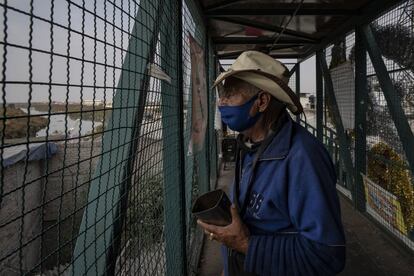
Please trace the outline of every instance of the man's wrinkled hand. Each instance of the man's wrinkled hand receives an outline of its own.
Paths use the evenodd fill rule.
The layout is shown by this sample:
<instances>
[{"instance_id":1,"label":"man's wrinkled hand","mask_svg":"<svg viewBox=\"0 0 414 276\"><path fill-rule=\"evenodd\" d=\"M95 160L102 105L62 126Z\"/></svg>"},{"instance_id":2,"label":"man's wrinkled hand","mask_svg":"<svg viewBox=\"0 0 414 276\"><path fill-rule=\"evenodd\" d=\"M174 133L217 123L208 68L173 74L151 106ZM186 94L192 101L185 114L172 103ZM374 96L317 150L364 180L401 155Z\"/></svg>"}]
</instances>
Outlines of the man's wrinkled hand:
<instances>
[{"instance_id":1,"label":"man's wrinkled hand","mask_svg":"<svg viewBox=\"0 0 414 276\"><path fill-rule=\"evenodd\" d=\"M237 210L233 204L231 207L232 223L226 226L218 226L205 223L198 219L197 222L205 231L208 234L214 239L222 243L228 247L245 254L247 253L250 233L246 225L242 221L239 215Z\"/></svg>"}]
</instances>

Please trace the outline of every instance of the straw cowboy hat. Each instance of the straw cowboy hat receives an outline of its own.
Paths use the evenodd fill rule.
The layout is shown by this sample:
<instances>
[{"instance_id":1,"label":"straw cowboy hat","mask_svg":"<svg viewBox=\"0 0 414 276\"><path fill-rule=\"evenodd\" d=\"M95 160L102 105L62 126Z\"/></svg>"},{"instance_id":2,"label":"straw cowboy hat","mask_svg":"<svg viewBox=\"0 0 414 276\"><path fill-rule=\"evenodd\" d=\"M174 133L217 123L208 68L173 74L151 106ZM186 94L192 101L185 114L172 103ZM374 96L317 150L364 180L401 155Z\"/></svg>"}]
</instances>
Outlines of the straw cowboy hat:
<instances>
[{"instance_id":1,"label":"straw cowboy hat","mask_svg":"<svg viewBox=\"0 0 414 276\"><path fill-rule=\"evenodd\" d=\"M228 77L232 76L247 82L269 93L279 100L287 104L287 106L292 113L297 115L304 111L299 99L292 90L288 86L289 77L287 68L282 63L271 57L263 53L256 51L246 51L241 54L231 66L228 70L220 74L214 82L213 88L220 84Z\"/></svg>"}]
</instances>

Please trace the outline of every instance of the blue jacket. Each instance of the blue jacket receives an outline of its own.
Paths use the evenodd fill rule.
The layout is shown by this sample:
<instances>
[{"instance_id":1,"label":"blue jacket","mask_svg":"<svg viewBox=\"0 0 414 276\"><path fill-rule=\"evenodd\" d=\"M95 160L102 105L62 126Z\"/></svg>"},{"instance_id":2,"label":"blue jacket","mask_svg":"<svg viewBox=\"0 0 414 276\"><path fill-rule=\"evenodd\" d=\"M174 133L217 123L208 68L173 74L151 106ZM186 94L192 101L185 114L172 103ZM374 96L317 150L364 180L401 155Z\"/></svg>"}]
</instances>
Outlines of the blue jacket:
<instances>
[{"instance_id":1,"label":"blue jacket","mask_svg":"<svg viewBox=\"0 0 414 276\"><path fill-rule=\"evenodd\" d=\"M260 156L257 165L252 191L250 195L246 212L242 219L249 229L251 233L248 250L245 260L245 270L260 275L282 276L287 275L334 275L343 270L345 263L345 239L341 218L339 201L336 191L336 176L333 163L323 144L301 126L292 120L289 116L285 116L285 121L280 130ZM254 153L245 155L240 183L240 193L239 202L244 202L246 195L246 185L251 173L251 169ZM223 247L224 268L227 276L227 259L226 248Z\"/></svg>"}]
</instances>

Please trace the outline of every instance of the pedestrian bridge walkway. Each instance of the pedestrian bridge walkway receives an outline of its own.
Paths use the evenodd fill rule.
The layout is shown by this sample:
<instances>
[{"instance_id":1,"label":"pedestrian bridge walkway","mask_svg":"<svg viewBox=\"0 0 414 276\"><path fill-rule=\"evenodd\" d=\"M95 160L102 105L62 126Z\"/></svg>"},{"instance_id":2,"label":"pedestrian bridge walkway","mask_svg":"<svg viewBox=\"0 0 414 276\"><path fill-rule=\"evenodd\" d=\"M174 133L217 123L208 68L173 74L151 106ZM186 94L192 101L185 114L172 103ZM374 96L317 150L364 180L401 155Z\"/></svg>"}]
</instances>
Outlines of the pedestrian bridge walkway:
<instances>
[{"instance_id":1,"label":"pedestrian bridge walkway","mask_svg":"<svg viewBox=\"0 0 414 276\"><path fill-rule=\"evenodd\" d=\"M194 275L206 267L213 268L215 253L200 256L204 237L191 213L191 206L198 196L215 188L218 180L223 186L230 170L219 174L223 164L229 165L234 157L234 134L223 125L216 107L217 99L211 88L215 78L245 50L261 51L283 62L289 74L289 85L300 100L306 112L293 118L324 143L335 165L349 244L347 274L364 274L408 275L414 249L414 53L414 0L298 0L85 0L21 1L1 0L0 8L0 276L29 275Z\"/></svg>"}]
</instances>

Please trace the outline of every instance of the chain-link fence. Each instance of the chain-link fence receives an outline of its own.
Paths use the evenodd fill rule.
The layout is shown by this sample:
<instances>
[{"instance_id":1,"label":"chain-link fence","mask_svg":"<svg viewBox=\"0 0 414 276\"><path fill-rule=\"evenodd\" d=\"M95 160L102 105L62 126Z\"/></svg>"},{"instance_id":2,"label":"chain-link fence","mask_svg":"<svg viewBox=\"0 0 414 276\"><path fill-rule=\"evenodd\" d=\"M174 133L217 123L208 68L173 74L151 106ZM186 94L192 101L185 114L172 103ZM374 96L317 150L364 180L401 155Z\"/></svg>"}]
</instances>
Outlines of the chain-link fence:
<instances>
[{"instance_id":1,"label":"chain-link fence","mask_svg":"<svg viewBox=\"0 0 414 276\"><path fill-rule=\"evenodd\" d=\"M209 189L209 179L214 182L217 174L216 139L214 128L208 126L205 141L195 151L191 64L190 35L204 52L206 68L206 81L214 79L216 68L214 58L200 16L195 7L183 1L71 0L29 1L1 1L0 6L0 53L1 75L0 120L0 243L2 247L0 255L0 275L42 274L93 275L111 274L122 275L162 275L167 272L180 274L190 264L190 270L195 270L197 235L190 212L192 201L199 193ZM214 124L215 101L213 93L207 93L207 111L203 118L210 125Z\"/></svg>"},{"instance_id":2,"label":"chain-link fence","mask_svg":"<svg viewBox=\"0 0 414 276\"><path fill-rule=\"evenodd\" d=\"M413 55L412 48L414 44L414 1L408 0L372 21L368 32L361 29L361 37L357 39L356 33L352 32L325 48L319 64L324 76L323 95L323 141L326 145L336 166L338 178L338 189L352 200L358 208L366 212L399 238L410 248L414 250L414 198L412 168L410 164L413 152L409 150L414 129L414 107L413 100L414 92ZM366 55L366 72L356 65L362 57L358 52L356 43L367 49L362 55ZM372 62L373 48L380 53L380 61ZM318 131L315 127L307 125L308 129L314 133ZM385 72L381 72L381 61L385 66ZM369 38L369 31L372 31L374 40ZM390 81L386 91L387 77ZM408 127L404 129L401 125L406 123ZM359 66L365 66L362 60ZM358 84L361 79L363 73L362 84Z\"/></svg>"},{"instance_id":3,"label":"chain-link fence","mask_svg":"<svg viewBox=\"0 0 414 276\"><path fill-rule=\"evenodd\" d=\"M335 44L328 46L325 50L325 58L332 80L333 90L338 107L342 122L348 141L347 147L354 165L354 140L349 138L353 136L355 116L355 61L353 55L355 43L355 33L351 32L342 39L338 40ZM335 164L338 180L339 188L344 187L345 196L352 197L347 191L351 189L351 179L352 175L345 169L344 159L339 150L339 140L335 128L333 106L333 101L331 95L326 92L326 83L325 86L323 106L323 140L327 147Z\"/></svg>"},{"instance_id":4,"label":"chain-link fence","mask_svg":"<svg viewBox=\"0 0 414 276\"><path fill-rule=\"evenodd\" d=\"M109 274L124 275L135 274L152 275L192 273L196 271L202 236L189 210L195 197L214 187L218 171L217 152L217 135L214 129L215 95L209 89L218 69L212 42L195 1L57 0L47 2L30 0L18 1L4 1L0 2L0 64L1 68L0 131L0 275L42 274L95 275ZM414 126L413 23L414 1L408 0L371 23L371 28L392 86L384 91L384 74L378 73L378 60L369 61L365 76L367 89L365 122L369 122L362 134L366 142L361 143L361 133L355 124L359 117L357 75L358 33L351 33L325 49L321 60L324 66L323 139L336 165L339 189L360 206L361 201L369 215L375 218L409 246L413 246L414 207L412 151L407 151ZM316 135L318 131L315 116L312 122L304 122L307 129ZM300 80L300 70L292 75L289 85L294 89ZM401 121L408 123L411 133L402 131ZM296 64L288 64L290 70Z\"/></svg>"},{"instance_id":5,"label":"chain-link fence","mask_svg":"<svg viewBox=\"0 0 414 276\"><path fill-rule=\"evenodd\" d=\"M413 152L408 152L404 149L403 141L411 138L397 130L395 121L407 121L412 131L414 131L414 55L412 49L414 45L414 23L413 19L414 1L406 1L399 6L380 17L372 23L372 29L393 87L393 92L390 96L402 106L401 113L394 112L394 116L391 115L390 104L379 81L379 75L369 58L368 63L367 73L368 83L368 101L367 120L371 123L367 124L367 162L365 184L368 191L367 200L367 211L412 248L414 249L414 178L410 169L407 155L413 155ZM389 195L390 215L382 209L388 204L380 205L373 201L380 195Z\"/></svg>"}]
</instances>

